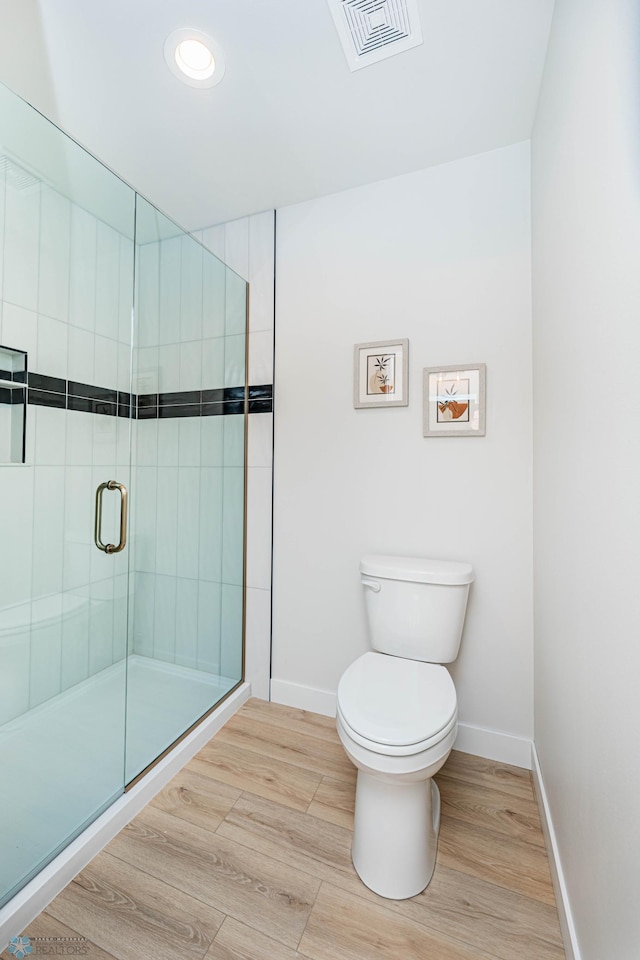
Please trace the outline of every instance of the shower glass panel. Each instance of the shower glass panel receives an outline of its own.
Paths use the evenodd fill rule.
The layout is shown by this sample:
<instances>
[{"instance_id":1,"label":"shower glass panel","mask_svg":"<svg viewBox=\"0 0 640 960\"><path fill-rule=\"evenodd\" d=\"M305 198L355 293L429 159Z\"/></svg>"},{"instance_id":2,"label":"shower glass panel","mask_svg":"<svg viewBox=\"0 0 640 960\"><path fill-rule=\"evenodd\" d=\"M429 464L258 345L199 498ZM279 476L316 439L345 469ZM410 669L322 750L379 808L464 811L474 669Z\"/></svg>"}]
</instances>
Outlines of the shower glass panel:
<instances>
[{"instance_id":1,"label":"shower glass panel","mask_svg":"<svg viewBox=\"0 0 640 960\"><path fill-rule=\"evenodd\" d=\"M241 681L243 666L247 283L24 102L0 85L0 528L3 546L0 576L0 907L122 793L125 787ZM128 498L129 523L122 511Z\"/></svg>"},{"instance_id":2,"label":"shower glass panel","mask_svg":"<svg viewBox=\"0 0 640 960\"><path fill-rule=\"evenodd\" d=\"M139 196L136 208L136 325L134 335L134 391L137 396L137 418L133 460L133 504L129 665L127 695L126 780L132 780L235 686L242 677L245 413L246 283L201 245Z\"/></svg>"},{"instance_id":3,"label":"shower glass panel","mask_svg":"<svg viewBox=\"0 0 640 960\"><path fill-rule=\"evenodd\" d=\"M0 561L0 832L0 901L1 905L123 791L128 573L128 553L107 556L93 546L94 497L97 484L113 479L129 486L131 424L128 405L117 402L131 393L131 312L134 272L134 192L18 98L0 86L0 341L4 376L13 378L11 412L15 421L16 395L24 393L24 462L17 423L13 422L12 454L0 462L0 519L3 549ZM119 510L115 494L104 497L103 538L117 543ZM26 380L26 387L16 386L16 375ZM6 416L0 424L6 434Z\"/></svg>"}]
</instances>

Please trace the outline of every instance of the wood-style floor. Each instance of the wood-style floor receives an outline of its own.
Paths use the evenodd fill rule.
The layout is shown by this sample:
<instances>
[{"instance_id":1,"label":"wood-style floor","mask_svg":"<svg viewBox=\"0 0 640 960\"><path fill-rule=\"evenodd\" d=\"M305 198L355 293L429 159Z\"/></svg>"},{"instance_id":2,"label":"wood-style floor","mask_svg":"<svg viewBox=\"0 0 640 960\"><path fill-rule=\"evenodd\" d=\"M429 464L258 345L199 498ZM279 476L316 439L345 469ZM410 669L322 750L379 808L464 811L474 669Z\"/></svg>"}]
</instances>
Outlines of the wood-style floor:
<instances>
[{"instance_id":1,"label":"wood-style floor","mask_svg":"<svg viewBox=\"0 0 640 960\"><path fill-rule=\"evenodd\" d=\"M355 773L338 740L333 719L252 699L133 821L104 849L26 930L36 953L54 953L53 944L33 938L83 938L87 941L66 941L66 956L79 951L90 960L412 960L562 960L564 956L544 845L530 773L454 751L437 780L442 798L442 818L436 872L426 892L401 903L380 898L362 884L351 865L350 852Z\"/></svg>"}]
</instances>

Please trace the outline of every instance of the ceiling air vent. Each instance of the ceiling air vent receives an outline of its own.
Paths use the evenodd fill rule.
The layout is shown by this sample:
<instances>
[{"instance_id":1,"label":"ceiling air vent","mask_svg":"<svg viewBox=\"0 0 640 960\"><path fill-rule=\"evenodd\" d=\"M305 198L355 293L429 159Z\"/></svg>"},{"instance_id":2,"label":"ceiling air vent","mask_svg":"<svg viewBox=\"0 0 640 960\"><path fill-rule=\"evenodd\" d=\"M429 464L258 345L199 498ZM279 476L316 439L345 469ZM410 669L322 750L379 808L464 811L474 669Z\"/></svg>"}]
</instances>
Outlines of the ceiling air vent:
<instances>
[{"instance_id":1,"label":"ceiling air vent","mask_svg":"<svg viewBox=\"0 0 640 960\"><path fill-rule=\"evenodd\" d=\"M418 0L327 0L351 71L357 70L423 43L418 10Z\"/></svg>"},{"instance_id":2,"label":"ceiling air vent","mask_svg":"<svg viewBox=\"0 0 640 960\"><path fill-rule=\"evenodd\" d=\"M30 173L15 161L3 154L0 154L0 178L5 177L7 184L17 190L24 191L31 190L40 186L41 182L38 178Z\"/></svg>"}]
</instances>

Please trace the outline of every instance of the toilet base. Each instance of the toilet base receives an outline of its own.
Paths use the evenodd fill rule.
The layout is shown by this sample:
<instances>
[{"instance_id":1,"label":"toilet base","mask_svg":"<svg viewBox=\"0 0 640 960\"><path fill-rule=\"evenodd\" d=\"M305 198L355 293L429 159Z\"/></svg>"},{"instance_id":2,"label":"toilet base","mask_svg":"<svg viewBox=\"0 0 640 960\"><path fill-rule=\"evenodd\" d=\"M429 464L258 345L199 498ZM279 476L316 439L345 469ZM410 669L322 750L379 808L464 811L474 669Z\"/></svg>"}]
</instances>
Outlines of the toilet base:
<instances>
[{"instance_id":1,"label":"toilet base","mask_svg":"<svg viewBox=\"0 0 640 960\"><path fill-rule=\"evenodd\" d=\"M435 864L440 818L440 797L438 788L433 779L397 782L378 776L373 776L359 768L357 780L354 833L352 848L352 858L355 869L365 885L382 897L400 900L412 897L423 891L431 880Z\"/></svg>"}]
</instances>

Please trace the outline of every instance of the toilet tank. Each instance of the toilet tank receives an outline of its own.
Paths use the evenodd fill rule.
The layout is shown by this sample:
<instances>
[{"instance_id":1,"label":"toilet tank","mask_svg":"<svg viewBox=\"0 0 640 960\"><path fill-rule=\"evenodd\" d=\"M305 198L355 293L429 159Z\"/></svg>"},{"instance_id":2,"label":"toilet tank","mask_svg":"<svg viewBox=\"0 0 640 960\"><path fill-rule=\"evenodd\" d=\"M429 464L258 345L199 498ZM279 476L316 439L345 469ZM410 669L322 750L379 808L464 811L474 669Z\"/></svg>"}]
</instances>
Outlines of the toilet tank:
<instances>
[{"instance_id":1,"label":"toilet tank","mask_svg":"<svg viewBox=\"0 0 640 960\"><path fill-rule=\"evenodd\" d=\"M386 654L424 662L447 663L456 659L459 650L470 584L474 578L473 569L468 563L420 558L411 558L377 555L369 555L362 558L360 566L370 638L373 649Z\"/></svg>"}]
</instances>

